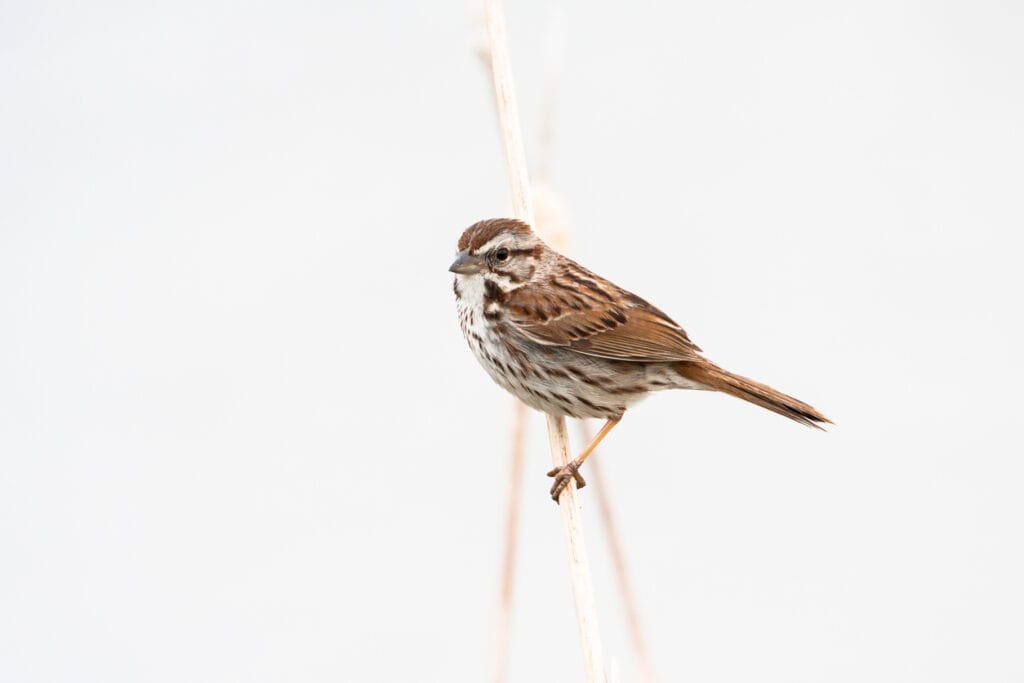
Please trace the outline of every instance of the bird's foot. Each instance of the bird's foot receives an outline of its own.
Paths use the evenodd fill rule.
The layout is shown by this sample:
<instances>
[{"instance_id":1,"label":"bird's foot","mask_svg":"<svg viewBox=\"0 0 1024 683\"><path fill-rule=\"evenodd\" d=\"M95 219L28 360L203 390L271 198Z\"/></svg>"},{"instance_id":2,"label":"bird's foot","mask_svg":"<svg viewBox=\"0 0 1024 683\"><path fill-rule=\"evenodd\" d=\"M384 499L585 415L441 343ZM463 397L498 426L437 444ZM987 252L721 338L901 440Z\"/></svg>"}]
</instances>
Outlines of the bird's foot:
<instances>
[{"instance_id":1,"label":"bird's foot","mask_svg":"<svg viewBox=\"0 0 1024 683\"><path fill-rule=\"evenodd\" d=\"M573 461L559 468L555 468L548 472L546 476L553 477L555 480L550 490L552 500L558 503L560 494L568 484L570 480L576 481L576 488L581 489L586 486L586 482L579 472L579 465Z\"/></svg>"}]
</instances>

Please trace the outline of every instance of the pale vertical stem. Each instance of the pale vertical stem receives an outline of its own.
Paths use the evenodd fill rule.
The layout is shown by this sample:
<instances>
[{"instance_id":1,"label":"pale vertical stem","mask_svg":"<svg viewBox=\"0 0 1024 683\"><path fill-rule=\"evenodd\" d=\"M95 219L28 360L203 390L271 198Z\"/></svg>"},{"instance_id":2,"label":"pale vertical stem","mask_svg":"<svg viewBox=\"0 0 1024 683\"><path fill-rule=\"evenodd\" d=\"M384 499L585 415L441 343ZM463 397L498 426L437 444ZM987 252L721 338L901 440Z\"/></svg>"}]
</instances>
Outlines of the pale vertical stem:
<instances>
[{"instance_id":1,"label":"pale vertical stem","mask_svg":"<svg viewBox=\"0 0 1024 683\"><path fill-rule=\"evenodd\" d=\"M563 523L569 566L586 673L588 682L604 683L603 656L597 618L596 605L582 529L580 511L575 483L571 482L561 494L559 505ZM552 461L556 467L562 467L570 461L565 419L547 415L547 422Z\"/></svg>"},{"instance_id":2,"label":"pale vertical stem","mask_svg":"<svg viewBox=\"0 0 1024 683\"><path fill-rule=\"evenodd\" d=\"M587 477L593 487L613 564L623 605L626 615L632 644L639 674L639 680L643 683L654 683L654 677L637 607L628 572L615 518L599 458L591 457L587 462L588 470ZM579 430L583 443L589 443L594 436L587 422L579 421Z\"/></svg>"},{"instance_id":3,"label":"pale vertical stem","mask_svg":"<svg viewBox=\"0 0 1024 683\"><path fill-rule=\"evenodd\" d=\"M503 144L507 163L507 169L515 217L533 226L533 210L524 148L513 86L510 63L506 41L504 20L499 0L485 0L485 13L488 35L490 62L495 90Z\"/></svg>"},{"instance_id":4,"label":"pale vertical stem","mask_svg":"<svg viewBox=\"0 0 1024 683\"><path fill-rule=\"evenodd\" d=\"M491 677L494 683L504 683L507 677L507 668L511 626L512 602L514 587L518 540L518 513L520 505L524 457L524 439L526 420L526 405L515 399L512 437L510 443L510 461L507 475L506 514L502 568L496 629L494 639Z\"/></svg>"},{"instance_id":5,"label":"pale vertical stem","mask_svg":"<svg viewBox=\"0 0 1024 683\"><path fill-rule=\"evenodd\" d=\"M499 0L485 0L485 12L489 42L489 51L515 217L533 226L534 221L527 167L516 106L503 17ZM591 683L603 683L602 655L593 590L584 546L581 522L581 514L576 497L575 484L571 482L561 496L559 505L562 516L568 554L569 570L582 646L587 681ZM569 463L568 442L564 418L547 417L552 460L557 468Z\"/></svg>"}]
</instances>

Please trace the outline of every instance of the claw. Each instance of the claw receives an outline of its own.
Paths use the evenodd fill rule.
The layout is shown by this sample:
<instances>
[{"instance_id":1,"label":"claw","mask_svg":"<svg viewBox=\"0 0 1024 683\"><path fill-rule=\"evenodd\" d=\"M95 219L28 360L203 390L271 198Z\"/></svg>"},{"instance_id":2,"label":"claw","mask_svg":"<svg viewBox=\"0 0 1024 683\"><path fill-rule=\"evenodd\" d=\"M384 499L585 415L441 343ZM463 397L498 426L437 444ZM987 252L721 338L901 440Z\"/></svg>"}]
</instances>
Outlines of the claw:
<instances>
[{"instance_id":1,"label":"claw","mask_svg":"<svg viewBox=\"0 0 1024 683\"><path fill-rule=\"evenodd\" d=\"M565 466L553 469L548 472L547 476L556 478L550 490L552 500L558 503L561 492L565 489L571 479L575 481L577 489L581 489L586 486L586 482L579 472L579 465L574 462L570 462Z\"/></svg>"}]
</instances>

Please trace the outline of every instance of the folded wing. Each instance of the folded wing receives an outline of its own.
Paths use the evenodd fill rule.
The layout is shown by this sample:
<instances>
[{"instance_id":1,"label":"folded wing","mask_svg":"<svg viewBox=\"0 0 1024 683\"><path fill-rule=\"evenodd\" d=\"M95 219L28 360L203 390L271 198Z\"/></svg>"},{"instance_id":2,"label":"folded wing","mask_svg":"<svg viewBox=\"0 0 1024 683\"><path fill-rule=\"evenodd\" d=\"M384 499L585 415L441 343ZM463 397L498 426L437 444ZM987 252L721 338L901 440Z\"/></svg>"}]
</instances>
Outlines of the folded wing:
<instances>
[{"instance_id":1,"label":"folded wing","mask_svg":"<svg viewBox=\"0 0 1024 683\"><path fill-rule=\"evenodd\" d=\"M521 334L538 343L568 348L589 355L616 360L646 362L701 361L700 348L691 341L685 331L664 313L641 298L601 278L573 263L572 267L551 278L544 288L525 286L510 292L505 303L509 321Z\"/></svg>"}]
</instances>

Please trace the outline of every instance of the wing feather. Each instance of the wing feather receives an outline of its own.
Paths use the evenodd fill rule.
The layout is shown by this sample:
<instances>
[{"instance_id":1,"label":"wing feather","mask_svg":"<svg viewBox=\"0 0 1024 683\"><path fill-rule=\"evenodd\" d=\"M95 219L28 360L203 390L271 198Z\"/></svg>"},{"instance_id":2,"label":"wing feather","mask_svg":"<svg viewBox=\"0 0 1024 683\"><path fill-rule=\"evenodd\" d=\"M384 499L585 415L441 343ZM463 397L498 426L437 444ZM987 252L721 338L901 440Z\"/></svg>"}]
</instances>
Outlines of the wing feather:
<instances>
[{"instance_id":1,"label":"wing feather","mask_svg":"<svg viewBox=\"0 0 1024 683\"><path fill-rule=\"evenodd\" d=\"M685 331L664 313L641 298L599 277L570 261L568 267L552 278L544 288L530 285L521 287L509 293L506 302L509 322L522 334L537 343L568 348L587 355L625 361L646 362L668 362L700 360L700 348L690 340Z\"/></svg>"}]
</instances>

